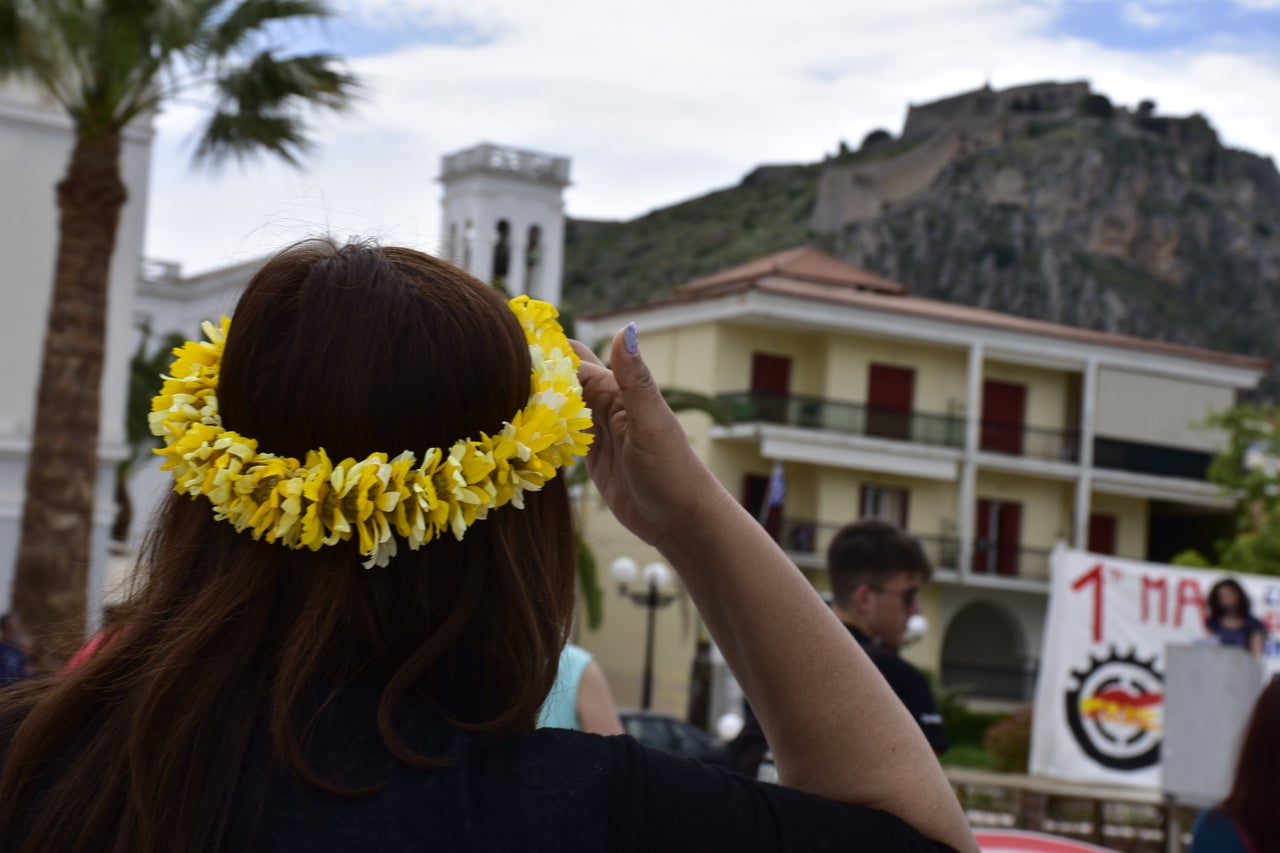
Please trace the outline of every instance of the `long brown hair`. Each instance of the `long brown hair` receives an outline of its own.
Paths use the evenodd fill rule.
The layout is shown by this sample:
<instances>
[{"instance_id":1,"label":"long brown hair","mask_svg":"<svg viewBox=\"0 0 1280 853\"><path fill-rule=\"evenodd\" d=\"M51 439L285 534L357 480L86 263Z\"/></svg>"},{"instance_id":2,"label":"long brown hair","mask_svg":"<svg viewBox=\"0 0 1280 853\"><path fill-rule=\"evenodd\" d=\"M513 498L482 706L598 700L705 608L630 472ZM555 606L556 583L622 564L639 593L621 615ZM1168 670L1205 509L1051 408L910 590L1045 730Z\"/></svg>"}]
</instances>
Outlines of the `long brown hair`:
<instances>
[{"instance_id":1,"label":"long brown hair","mask_svg":"<svg viewBox=\"0 0 1280 853\"><path fill-rule=\"evenodd\" d=\"M538 709L552 684L572 607L573 547L570 512L563 476L526 498L526 508L503 507L473 526L460 543L448 535L412 552L405 546L386 568L364 570L353 541L311 552L258 541L215 518L206 499L170 494L143 549L138 586L118 617L122 626L112 642L72 672L19 687L0 698L0 744L9 743L0 784L0 850L72 850L217 849L222 842L251 732L258 720L269 719L273 757L286 771L324 790L343 790L310 768L304 751L303 695L320 682L335 691L358 675L381 674L378 728L388 749L406 765L431 768L442 760L413 752L399 738L392 718L408 695L422 698L453 724L491 739L533 728ZM496 430L525 404L530 390L530 360L522 329L498 293L449 264L413 250L312 242L284 251L258 271L236 309L223 361L218 399L226 427L258 440L260 449L298 458L322 446L332 459L424 450Z\"/></svg>"},{"instance_id":2,"label":"long brown hair","mask_svg":"<svg viewBox=\"0 0 1280 853\"><path fill-rule=\"evenodd\" d=\"M1236 771L1231 790L1219 809L1230 816L1248 835L1254 849L1260 851L1280 850L1280 813L1277 809L1277 801L1280 797L1280 683L1280 677L1273 677L1257 699L1241 742Z\"/></svg>"}]
</instances>

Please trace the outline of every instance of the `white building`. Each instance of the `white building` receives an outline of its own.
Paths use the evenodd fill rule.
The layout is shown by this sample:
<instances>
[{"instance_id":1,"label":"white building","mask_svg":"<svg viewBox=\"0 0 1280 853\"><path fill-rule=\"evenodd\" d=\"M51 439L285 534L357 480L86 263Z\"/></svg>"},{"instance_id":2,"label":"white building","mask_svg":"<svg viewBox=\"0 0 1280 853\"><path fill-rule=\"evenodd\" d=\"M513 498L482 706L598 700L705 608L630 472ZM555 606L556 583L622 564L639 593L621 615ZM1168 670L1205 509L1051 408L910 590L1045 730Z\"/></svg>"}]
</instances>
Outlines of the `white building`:
<instances>
[{"instance_id":1,"label":"white building","mask_svg":"<svg viewBox=\"0 0 1280 853\"><path fill-rule=\"evenodd\" d=\"M0 205L0 257L5 258L0 283L4 293L4 309L0 314L0 391L0 611L8 610L24 495L26 469L49 300L52 289L58 226L55 186L63 176L73 144L73 127L59 106L42 100L28 89L12 84L0 84L0 165L5 203ZM124 431L127 368L133 333L131 329L134 287L141 268L148 188L152 129L148 118L126 131L120 162L129 197L122 212L110 276L106 356L102 384L102 405L90 579L90 613L96 613L108 556L108 534L114 512L113 491L114 465L125 454Z\"/></svg>"}]
</instances>

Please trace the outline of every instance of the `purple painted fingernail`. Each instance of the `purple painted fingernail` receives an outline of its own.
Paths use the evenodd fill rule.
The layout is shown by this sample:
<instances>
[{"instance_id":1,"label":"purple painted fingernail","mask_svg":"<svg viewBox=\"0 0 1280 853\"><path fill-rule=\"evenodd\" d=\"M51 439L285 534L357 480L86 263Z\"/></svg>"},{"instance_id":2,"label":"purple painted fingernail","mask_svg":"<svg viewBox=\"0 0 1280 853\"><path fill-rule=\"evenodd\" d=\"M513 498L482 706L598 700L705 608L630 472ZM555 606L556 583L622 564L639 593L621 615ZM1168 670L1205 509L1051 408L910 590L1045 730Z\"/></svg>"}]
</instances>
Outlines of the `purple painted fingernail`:
<instances>
[{"instance_id":1,"label":"purple painted fingernail","mask_svg":"<svg viewBox=\"0 0 1280 853\"><path fill-rule=\"evenodd\" d=\"M634 355L638 353L638 330L635 323L631 322L626 327L624 331L624 347L628 353Z\"/></svg>"}]
</instances>

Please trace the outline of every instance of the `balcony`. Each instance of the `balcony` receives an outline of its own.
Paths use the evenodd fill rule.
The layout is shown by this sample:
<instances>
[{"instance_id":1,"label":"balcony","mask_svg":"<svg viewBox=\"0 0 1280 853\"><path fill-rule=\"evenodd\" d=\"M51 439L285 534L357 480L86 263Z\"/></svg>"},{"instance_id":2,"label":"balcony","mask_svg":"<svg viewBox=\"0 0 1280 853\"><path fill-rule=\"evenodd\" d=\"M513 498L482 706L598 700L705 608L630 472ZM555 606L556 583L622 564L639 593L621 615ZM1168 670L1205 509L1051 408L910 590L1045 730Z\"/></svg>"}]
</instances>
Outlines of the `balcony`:
<instances>
[{"instance_id":1,"label":"balcony","mask_svg":"<svg viewBox=\"0 0 1280 853\"><path fill-rule=\"evenodd\" d=\"M734 423L764 422L960 449L964 447L965 419L961 416L882 408L860 404L834 401L819 397L760 391L722 393L718 398L729 407ZM1079 461L1080 436L1078 431L1029 426L1024 424L982 421L979 448L987 453L1071 463Z\"/></svg>"},{"instance_id":2,"label":"balcony","mask_svg":"<svg viewBox=\"0 0 1280 853\"><path fill-rule=\"evenodd\" d=\"M1094 439L1094 467L1143 474L1204 481L1213 455L1206 452L1100 437Z\"/></svg>"},{"instance_id":3,"label":"balcony","mask_svg":"<svg viewBox=\"0 0 1280 853\"><path fill-rule=\"evenodd\" d=\"M826 398L759 391L747 391L722 394L718 398L729 406L735 423L761 422L832 431L853 435L883 438L959 449L964 446L964 418L945 415L872 407L860 404L833 401Z\"/></svg>"},{"instance_id":4,"label":"balcony","mask_svg":"<svg viewBox=\"0 0 1280 853\"><path fill-rule=\"evenodd\" d=\"M1080 457L1080 431L1028 426L1021 423L1006 423L984 420L981 424L979 447L982 452L1060 462L1077 463Z\"/></svg>"},{"instance_id":5,"label":"balcony","mask_svg":"<svg viewBox=\"0 0 1280 853\"><path fill-rule=\"evenodd\" d=\"M1051 549L1023 545L1016 541L995 540L979 537L974 541L974 551L970 566L970 575L975 576L1018 578L1038 580L1048 580Z\"/></svg>"},{"instance_id":6,"label":"balcony","mask_svg":"<svg viewBox=\"0 0 1280 853\"><path fill-rule=\"evenodd\" d=\"M972 576L1044 580L1048 578L1051 549L1024 545L1020 543L995 542L980 538L975 541L970 571ZM788 516L766 526L785 551L794 556L824 556L833 536L844 525ZM957 537L910 532L919 541L930 561L936 568L954 570L958 568L961 543Z\"/></svg>"},{"instance_id":7,"label":"balcony","mask_svg":"<svg viewBox=\"0 0 1280 853\"><path fill-rule=\"evenodd\" d=\"M776 531L770 530L784 550L793 555L813 555L824 556L831 540L835 534L845 524L827 523L787 516L783 518ZM913 533L908 534L919 540L931 563L937 568L956 569L961 543L953 537Z\"/></svg>"}]
</instances>

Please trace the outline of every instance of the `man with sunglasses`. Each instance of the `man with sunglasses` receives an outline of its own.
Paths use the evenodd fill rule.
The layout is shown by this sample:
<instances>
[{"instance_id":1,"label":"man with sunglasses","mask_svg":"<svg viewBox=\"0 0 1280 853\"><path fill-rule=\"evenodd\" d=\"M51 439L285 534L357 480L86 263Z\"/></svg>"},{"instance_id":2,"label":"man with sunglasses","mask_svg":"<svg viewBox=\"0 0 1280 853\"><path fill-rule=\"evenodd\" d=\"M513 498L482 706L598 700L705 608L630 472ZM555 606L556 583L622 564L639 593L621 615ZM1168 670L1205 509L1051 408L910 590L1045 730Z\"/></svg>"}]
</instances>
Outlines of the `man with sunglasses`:
<instances>
[{"instance_id":1,"label":"man with sunglasses","mask_svg":"<svg viewBox=\"0 0 1280 853\"><path fill-rule=\"evenodd\" d=\"M947 741L928 682L918 669L897 654L906 635L908 618L919 612L918 591L932 576L933 568L918 541L887 522L868 519L846 525L836 534L829 547L827 561L834 611L875 663L886 680L919 724L937 754L946 750Z\"/></svg>"}]
</instances>

